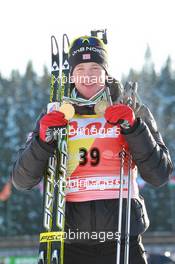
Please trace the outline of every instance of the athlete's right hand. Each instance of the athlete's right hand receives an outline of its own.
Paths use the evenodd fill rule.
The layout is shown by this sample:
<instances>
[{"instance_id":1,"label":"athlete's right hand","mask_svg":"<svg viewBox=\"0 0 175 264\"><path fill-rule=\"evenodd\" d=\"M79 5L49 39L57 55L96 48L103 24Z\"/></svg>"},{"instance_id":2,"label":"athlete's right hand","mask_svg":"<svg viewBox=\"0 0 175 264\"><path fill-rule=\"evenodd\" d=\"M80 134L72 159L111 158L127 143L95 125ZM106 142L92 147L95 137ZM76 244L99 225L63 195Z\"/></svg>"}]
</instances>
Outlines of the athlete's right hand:
<instances>
[{"instance_id":1,"label":"athlete's right hand","mask_svg":"<svg viewBox=\"0 0 175 264\"><path fill-rule=\"evenodd\" d=\"M67 125L68 121L65 119L65 115L62 113L58 111L53 111L43 116L40 121L39 136L41 140L45 142L50 144L51 143L54 141L54 132L53 134L54 129L58 129L59 127L63 127Z\"/></svg>"}]
</instances>

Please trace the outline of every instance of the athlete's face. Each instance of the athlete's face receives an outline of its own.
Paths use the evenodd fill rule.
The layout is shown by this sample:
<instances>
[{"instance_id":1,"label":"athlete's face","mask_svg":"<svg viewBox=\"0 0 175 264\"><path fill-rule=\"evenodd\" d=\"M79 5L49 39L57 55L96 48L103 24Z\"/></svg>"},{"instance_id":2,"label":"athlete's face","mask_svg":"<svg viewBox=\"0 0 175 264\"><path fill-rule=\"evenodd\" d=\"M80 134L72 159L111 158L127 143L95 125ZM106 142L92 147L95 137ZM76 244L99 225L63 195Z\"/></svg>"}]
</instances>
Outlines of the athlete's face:
<instances>
[{"instance_id":1,"label":"athlete's face","mask_svg":"<svg viewBox=\"0 0 175 264\"><path fill-rule=\"evenodd\" d=\"M105 71L99 64L92 62L88 62L90 63L81 63L76 66L73 71L72 78L72 82L74 82L77 89L82 96L87 99L91 98L94 95L99 91L105 87L106 72Z\"/></svg>"}]
</instances>

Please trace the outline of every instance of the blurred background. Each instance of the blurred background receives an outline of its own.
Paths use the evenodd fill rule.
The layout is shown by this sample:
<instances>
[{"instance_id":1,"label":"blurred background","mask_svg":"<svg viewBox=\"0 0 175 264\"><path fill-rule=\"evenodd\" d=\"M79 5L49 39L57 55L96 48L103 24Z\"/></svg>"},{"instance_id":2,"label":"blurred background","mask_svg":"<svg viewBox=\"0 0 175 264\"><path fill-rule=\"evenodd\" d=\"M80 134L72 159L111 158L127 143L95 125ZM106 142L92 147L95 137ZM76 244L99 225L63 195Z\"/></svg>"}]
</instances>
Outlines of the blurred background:
<instances>
[{"instance_id":1,"label":"blurred background","mask_svg":"<svg viewBox=\"0 0 175 264\"><path fill-rule=\"evenodd\" d=\"M110 71L113 76L124 84L128 81L138 81L138 92L144 104L148 105L157 121L159 129L170 151L173 161L175 161L175 49L174 27L175 23L174 10L175 4L173 0L160 1L140 0L119 0L115 2L109 0L106 4L99 1L95 2L91 0L83 4L79 1L65 2L53 0L37 1L6 0L1 5L0 28L1 39L0 46L0 185L0 264L19 264L36 263L40 228L42 219L42 183L30 192L20 192L14 189L9 181L11 170L19 148L25 143L27 135L33 128L38 115L47 104L49 99L50 71L51 58L50 43L50 36L54 34L61 44L62 33L67 33L71 39L79 35L89 34L92 29L107 28ZM161 188L155 188L146 183L140 178L138 180L141 192L145 199L151 224L144 236L144 242L146 249L152 256L151 264L175 263L175 224L175 172L173 174L170 182Z\"/></svg>"}]
</instances>

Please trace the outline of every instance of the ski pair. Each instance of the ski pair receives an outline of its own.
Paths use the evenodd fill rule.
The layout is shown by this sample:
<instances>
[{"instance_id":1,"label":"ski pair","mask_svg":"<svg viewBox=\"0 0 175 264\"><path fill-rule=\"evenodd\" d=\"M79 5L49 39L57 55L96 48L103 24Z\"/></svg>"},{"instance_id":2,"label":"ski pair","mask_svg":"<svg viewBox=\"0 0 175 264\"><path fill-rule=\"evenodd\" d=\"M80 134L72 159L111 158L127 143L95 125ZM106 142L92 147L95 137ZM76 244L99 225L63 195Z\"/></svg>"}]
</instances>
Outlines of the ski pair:
<instances>
[{"instance_id":1,"label":"ski pair","mask_svg":"<svg viewBox=\"0 0 175 264\"><path fill-rule=\"evenodd\" d=\"M57 143L57 147L52 156L50 156L44 179L43 206L43 216L42 231L40 234L40 242L39 251L38 264L63 264L64 250L64 234L65 212L65 207L66 201L65 197L66 181L66 168L68 156L67 144L68 124L67 127L62 128L55 130L56 139ZM62 104L64 96L68 96L69 87L68 77L69 73L68 54L67 50L69 45L69 40L66 34L63 35L62 58L62 64L60 70L60 57L58 44L56 39L53 35L51 38L51 48L52 64L51 75L50 98L50 102L47 107L47 113L55 110L59 110ZM61 129L65 129L66 133L61 133Z\"/></svg>"}]
</instances>

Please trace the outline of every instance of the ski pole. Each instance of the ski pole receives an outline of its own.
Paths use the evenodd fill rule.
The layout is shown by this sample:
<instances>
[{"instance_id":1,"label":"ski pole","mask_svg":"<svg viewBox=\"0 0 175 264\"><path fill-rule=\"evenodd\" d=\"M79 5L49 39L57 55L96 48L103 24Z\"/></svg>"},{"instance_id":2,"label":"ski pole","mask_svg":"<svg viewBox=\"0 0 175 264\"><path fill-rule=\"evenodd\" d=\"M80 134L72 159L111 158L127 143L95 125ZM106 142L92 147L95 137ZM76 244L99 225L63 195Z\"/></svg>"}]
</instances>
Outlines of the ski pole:
<instances>
[{"instance_id":1,"label":"ski pole","mask_svg":"<svg viewBox=\"0 0 175 264\"><path fill-rule=\"evenodd\" d=\"M132 191L131 178L131 174L132 158L131 154L128 154L129 158L128 159L128 194L126 210L126 222L125 239L125 243L124 260L124 264L128 264L129 262L129 252L130 236L130 226L131 210L131 197Z\"/></svg>"},{"instance_id":2,"label":"ski pole","mask_svg":"<svg viewBox=\"0 0 175 264\"><path fill-rule=\"evenodd\" d=\"M119 202L118 219L118 224L117 245L116 260L116 264L120 264L120 260L121 246L121 240L122 224L122 220L123 202L123 189L124 171L124 159L126 155L126 153L124 147L125 146L122 146L122 150L119 154L120 160L120 179L119 196Z\"/></svg>"}]
</instances>

